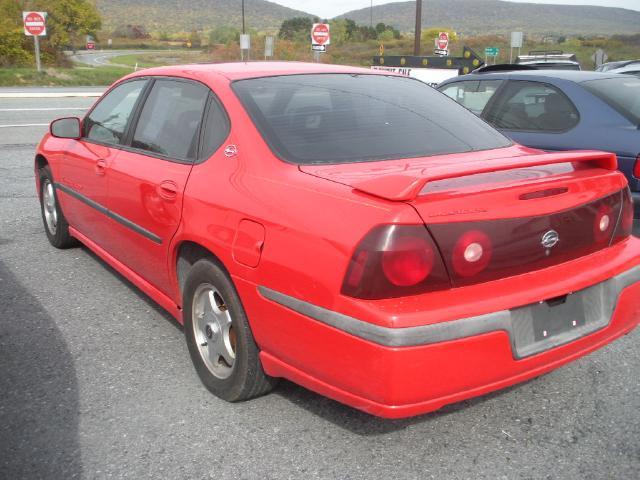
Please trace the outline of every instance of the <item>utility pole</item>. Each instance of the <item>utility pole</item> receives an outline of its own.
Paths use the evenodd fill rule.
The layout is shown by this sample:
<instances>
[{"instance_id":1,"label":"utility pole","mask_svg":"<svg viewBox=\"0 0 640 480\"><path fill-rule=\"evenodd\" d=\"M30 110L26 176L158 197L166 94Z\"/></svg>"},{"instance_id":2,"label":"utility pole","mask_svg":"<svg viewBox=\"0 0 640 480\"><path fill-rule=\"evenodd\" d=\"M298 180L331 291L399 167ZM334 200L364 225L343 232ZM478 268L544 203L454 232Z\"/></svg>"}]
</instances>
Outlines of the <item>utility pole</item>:
<instances>
[{"instance_id":1,"label":"utility pole","mask_svg":"<svg viewBox=\"0 0 640 480\"><path fill-rule=\"evenodd\" d=\"M421 51L421 30L422 24L421 20L422 12L422 0L416 0L416 9L415 28L414 51L414 56L419 56Z\"/></svg>"},{"instance_id":2,"label":"utility pole","mask_svg":"<svg viewBox=\"0 0 640 480\"><path fill-rule=\"evenodd\" d=\"M242 0L242 33L245 34L245 2L246 1Z\"/></svg>"},{"instance_id":3,"label":"utility pole","mask_svg":"<svg viewBox=\"0 0 640 480\"><path fill-rule=\"evenodd\" d=\"M373 0L371 0L370 15L370 26L373 27Z\"/></svg>"}]
</instances>

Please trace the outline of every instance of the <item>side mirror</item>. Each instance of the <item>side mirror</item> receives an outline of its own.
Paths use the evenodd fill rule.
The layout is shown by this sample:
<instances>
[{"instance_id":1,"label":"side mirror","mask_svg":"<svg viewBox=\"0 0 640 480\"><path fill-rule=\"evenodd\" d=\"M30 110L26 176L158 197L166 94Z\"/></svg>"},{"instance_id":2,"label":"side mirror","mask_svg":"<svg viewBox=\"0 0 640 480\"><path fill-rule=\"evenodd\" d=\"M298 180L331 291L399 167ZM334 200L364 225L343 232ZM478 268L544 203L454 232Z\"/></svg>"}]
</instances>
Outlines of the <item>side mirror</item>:
<instances>
[{"instance_id":1,"label":"side mirror","mask_svg":"<svg viewBox=\"0 0 640 480\"><path fill-rule=\"evenodd\" d=\"M76 117L69 117L65 118L61 118L53 121L50 125L50 131L51 135L58 138L79 139L81 136L81 126L80 119Z\"/></svg>"}]
</instances>

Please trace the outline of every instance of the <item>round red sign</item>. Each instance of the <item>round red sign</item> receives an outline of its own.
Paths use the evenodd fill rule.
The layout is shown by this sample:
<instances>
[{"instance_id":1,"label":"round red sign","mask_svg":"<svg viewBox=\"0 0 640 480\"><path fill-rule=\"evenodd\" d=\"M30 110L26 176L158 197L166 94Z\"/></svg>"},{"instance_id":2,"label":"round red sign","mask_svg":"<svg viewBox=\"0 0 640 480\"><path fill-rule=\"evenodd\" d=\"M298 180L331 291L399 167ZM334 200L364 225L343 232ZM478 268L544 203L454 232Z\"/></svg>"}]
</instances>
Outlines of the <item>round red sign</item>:
<instances>
[{"instance_id":1,"label":"round red sign","mask_svg":"<svg viewBox=\"0 0 640 480\"><path fill-rule=\"evenodd\" d=\"M326 24L315 24L312 30L311 34L313 43L319 45L324 45L328 43L330 38L329 30L329 26Z\"/></svg>"},{"instance_id":2,"label":"round red sign","mask_svg":"<svg viewBox=\"0 0 640 480\"><path fill-rule=\"evenodd\" d=\"M440 50L447 50L449 41L449 37L447 33L445 32L440 32L437 42L437 48Z\"/></svg>"},{"instance_id":3,"label":"round red sign","mask_svg":"<svg viewBox=\"0 0 640 480\"><path fill-rule=\"evenodd\" d=\"M36 12L29 12L24 18L24 27L27 32L32 35L37 36L41 35L45 30L45 19L40 13Z\"/></svg>"}]
</instances>

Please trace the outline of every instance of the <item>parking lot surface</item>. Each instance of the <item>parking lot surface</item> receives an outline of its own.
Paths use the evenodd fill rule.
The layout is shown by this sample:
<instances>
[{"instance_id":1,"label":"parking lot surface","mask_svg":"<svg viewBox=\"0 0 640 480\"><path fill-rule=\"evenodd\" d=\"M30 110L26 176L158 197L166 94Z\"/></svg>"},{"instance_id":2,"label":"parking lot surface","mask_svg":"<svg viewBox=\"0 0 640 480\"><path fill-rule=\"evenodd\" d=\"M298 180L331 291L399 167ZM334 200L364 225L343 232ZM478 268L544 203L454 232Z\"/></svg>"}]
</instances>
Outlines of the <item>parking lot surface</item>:
<instances>
[{"instance_id":1,"label":"parking lot surface","mask_svg":"<svg viewBox=\"0 0 640 480\"><path fill-rule=\"evenodd\" d=\"M449 406L436 413L399 421L382 420L341 405L285 381L271 394L245 403L229 404L210 395L201 385L190 362L181 328L163 311L84 247L59 252L49 245L44 234L33 179L33 151L48 122L55 117L79 115L94 101L90 98L4 99L0 99L0 478L100 479L104 478L231 479L483 479L636 479L640 468L640 334L638 330L591 355L535 380L480 398ZM429 382L429 371L424 371L424 381Z\"/></svg>"}]
</instances>

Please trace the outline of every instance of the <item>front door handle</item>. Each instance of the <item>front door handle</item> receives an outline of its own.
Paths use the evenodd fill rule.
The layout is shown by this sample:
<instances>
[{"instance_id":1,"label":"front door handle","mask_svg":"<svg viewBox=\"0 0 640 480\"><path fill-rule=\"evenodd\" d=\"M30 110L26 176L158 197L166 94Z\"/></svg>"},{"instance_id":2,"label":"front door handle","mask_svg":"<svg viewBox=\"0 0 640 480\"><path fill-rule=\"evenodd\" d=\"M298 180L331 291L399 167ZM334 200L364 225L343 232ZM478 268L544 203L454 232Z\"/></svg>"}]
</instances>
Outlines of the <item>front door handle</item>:
<instances>
[{"instance_id":1,"label":"front door handle","mask_svg":"<svg viewBox=\"0 0 640 480\"><path fill-rule=\"evenodd\" d=\"M106 160L102 159L98 159L96 162L95 167L95 171L96 175L100 176L104 176L107 167L107 163Z\"/></svg>"},{"instance_id":2,"label":"front door handle","mask_svg":"<svg viewBox=\"0 0 640 480\"><path fill-rule=\"evenodd\" d=\"M158 195L162 198L166 200L175 200L177 196L178 192L178 187L176 183L170 180L166 180L161 182L157 189Z\"/></svg>"}]
</instances>

